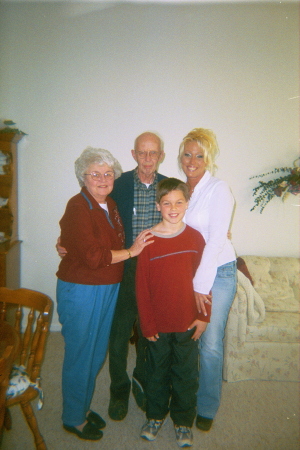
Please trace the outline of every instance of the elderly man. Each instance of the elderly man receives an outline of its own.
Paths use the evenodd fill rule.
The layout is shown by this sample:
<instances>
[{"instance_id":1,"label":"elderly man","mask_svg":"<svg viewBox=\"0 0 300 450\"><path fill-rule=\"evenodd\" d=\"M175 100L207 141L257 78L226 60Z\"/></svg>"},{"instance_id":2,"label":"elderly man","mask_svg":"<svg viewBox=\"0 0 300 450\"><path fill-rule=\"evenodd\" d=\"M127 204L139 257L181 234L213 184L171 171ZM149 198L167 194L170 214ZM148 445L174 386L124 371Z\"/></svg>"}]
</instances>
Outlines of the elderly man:
<instances>
[{"instance_id":1,"label":"elderly man","mask_svg":"<svg viewBox=\"0 0 300 450\"><path fill-rule=\"evenodd\" d=\"M166 177L157 173L158 165L164 158L163 142L156 134L149 132L144 132L136 138L132 155L138 165L134 170L123 173L115 182L111 196L116 201L125 229L126 248L130 246L140 231L151 227L160 221L160 214L155 207L155 194L157 182ZM110 391L109 416L114 420L123 420L127 413L131 382L127 373L127 360L129 340L132 334L133 327L137 319L137 309L135 293L135 282L136 258L132 258L126 261L124 274L119 293L110 336L109 353L109 368L111 380ZM133 374L132 387L133 393L139 407L145 410L145 397L143 391L145 374L144 373L144 363L145 339L139 334L137 349L136 367Z\"/></svg>"}]
</instances>

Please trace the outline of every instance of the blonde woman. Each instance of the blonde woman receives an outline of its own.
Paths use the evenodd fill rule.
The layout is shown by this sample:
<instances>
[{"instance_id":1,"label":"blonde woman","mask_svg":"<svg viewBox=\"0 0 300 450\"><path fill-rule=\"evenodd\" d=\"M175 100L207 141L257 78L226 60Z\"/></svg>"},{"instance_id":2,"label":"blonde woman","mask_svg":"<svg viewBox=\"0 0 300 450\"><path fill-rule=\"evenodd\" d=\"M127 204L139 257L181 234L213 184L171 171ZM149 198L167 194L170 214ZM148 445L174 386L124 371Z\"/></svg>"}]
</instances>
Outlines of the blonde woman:
<instances>
[{"instance_id":1,"label":"blonde woman","mask_svg":"<svg viewBox=\"0 0 300 450\"><path fill-rule=\"evenodd\" d=\"M225 182L213 176L216 167L215 159L219 151L215 134L210 130L202 128L196 128L187 134L180 144L178 160L180 169L185 173L191 197L184 221L202 234L206 242L202 258L194 279L194 290L198 310L206 313L206 306L212 304L210 323L203 322L202 334L199 343L200 360L199 387L197 398L197 409L196 426L203 431L208 431L211 427L220 403L222 383L223 351L223 343L224 333L229 311L236 291L236 257L234 249L227 235L230 225L234 202L230 189Z\"/></svg>"}]
</instances>

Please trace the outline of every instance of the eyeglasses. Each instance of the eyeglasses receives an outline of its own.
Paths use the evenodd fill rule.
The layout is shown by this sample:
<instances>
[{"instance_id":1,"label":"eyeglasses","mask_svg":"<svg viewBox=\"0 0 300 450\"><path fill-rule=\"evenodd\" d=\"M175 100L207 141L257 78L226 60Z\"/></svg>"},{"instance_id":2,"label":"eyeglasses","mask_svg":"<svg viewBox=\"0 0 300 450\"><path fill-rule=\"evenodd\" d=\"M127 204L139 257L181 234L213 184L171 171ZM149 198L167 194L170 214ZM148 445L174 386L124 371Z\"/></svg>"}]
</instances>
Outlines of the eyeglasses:
<instances>
[{"instance_id":1,"label":"eyeglasses","mask_svg":"<svg viewBox=\"0 0 300 450\"><path fill-rule=\"evenodd\" d=\"M160 155L160 152L156 151L148 151L150 152L142 151L136 151L137 156L141 159L142 159L146 158L147 154L151 159L158 159Z\"/></svg>"},{"instance_id":2,"label":"eyeglasses","mask_svg":"<svg viewBox=\"0 0 300 450\"><path fill-rule=\"evenodd\" d=\"M85 174L83 175L90 175L92 179L97 181L103 178L106 180L112 180L114 177L114 172L107 172L103 174L102 174L98 172L91 172L93 173Z\"/></svg>"}]
</instances>

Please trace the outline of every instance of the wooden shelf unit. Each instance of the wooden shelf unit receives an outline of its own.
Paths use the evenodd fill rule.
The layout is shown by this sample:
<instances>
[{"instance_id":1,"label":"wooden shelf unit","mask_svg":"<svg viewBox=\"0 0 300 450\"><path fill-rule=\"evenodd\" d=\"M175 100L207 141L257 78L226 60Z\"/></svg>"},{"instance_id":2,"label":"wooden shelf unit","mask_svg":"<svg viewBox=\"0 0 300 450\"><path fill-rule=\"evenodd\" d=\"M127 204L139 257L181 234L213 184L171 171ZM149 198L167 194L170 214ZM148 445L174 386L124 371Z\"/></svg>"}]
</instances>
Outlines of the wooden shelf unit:
<instances>
[{"instance_id":1,"label":"wooden shelf unit","mask_svg":"<svg viewBox=\"0 0 300 450\"><path fill-rule=\"evenodd\" d=\"M18 237L18 195L17 172L18 168L17 147L18 142L22 139L23 134L13 133L0 133L0 286L4 286L15 289L20 287L20 246L21 242Z\"/></svg>"}]
</instances>

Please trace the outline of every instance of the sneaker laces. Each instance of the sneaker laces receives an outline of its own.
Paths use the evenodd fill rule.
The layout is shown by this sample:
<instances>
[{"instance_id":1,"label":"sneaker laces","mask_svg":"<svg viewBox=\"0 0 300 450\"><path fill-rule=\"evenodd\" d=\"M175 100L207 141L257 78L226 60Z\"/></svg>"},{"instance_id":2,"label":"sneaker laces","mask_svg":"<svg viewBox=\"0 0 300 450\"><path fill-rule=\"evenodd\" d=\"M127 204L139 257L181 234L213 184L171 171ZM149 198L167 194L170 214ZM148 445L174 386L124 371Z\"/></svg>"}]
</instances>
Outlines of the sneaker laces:
<instances>
[{"instance_id":1,"label":"sneaker laces","mask_svg":"<svg viewBox=\"0 0 300 450\"><path fill-rule=\"evenodd\" d=\"M185 426L176 426L176 430L181 433L188 433L190 430L191 429Z\"/></svg>"},{"instance_id":2,"label":"sneaker laces","mask_svg":"<svg viewBox=\"0 0 300 450\"><path fill-rule=\"evenodd\" d=\"M150 419L148 422L148 424L149 426L154 428L158 428L162 425L164 420L163 419L161 420Z\"/></svg>"}]
</instances>

